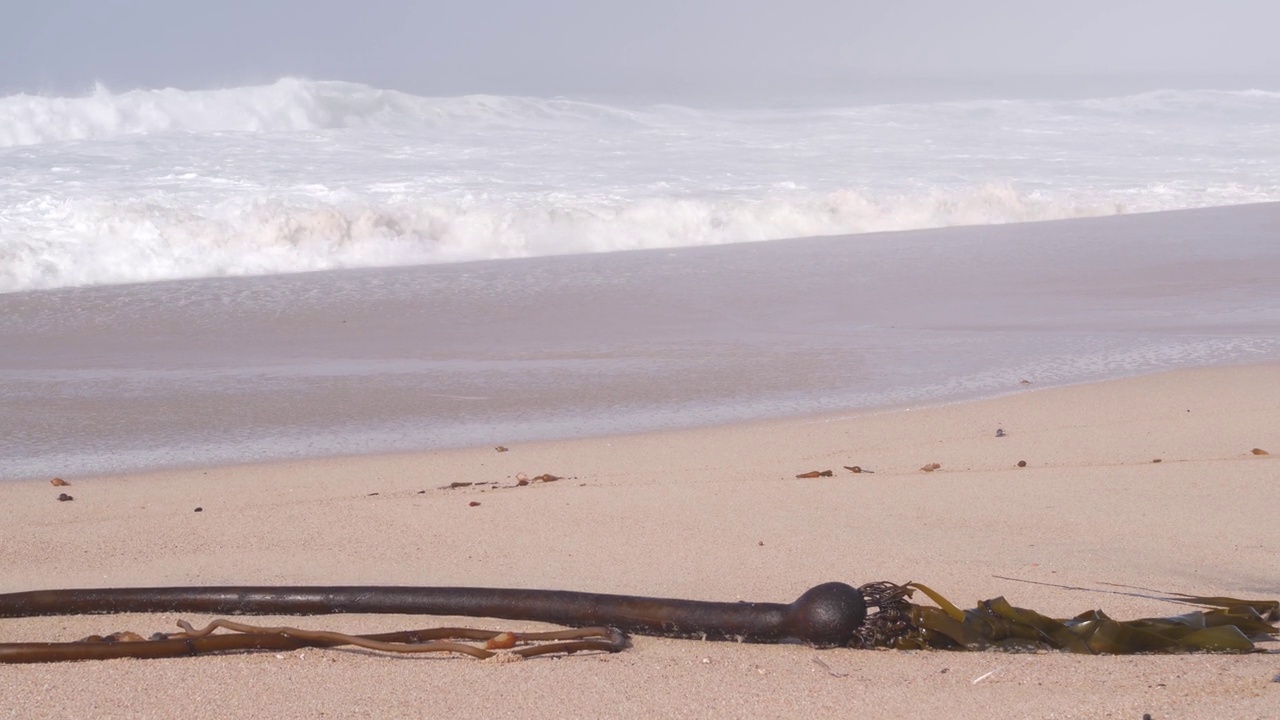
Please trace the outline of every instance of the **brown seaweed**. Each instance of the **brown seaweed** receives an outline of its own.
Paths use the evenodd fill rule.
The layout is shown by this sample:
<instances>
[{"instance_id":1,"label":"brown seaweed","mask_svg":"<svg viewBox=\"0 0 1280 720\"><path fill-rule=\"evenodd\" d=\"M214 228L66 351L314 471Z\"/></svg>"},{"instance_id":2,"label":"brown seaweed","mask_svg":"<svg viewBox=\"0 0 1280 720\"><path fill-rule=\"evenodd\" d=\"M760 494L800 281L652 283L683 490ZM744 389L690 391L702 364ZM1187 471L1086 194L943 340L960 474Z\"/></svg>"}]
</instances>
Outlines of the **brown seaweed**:
<instances>
[{"instance_id":1,"label":"brown seaweed","mask_svg":"<svg viewBox=\"0 0 1280 720\"><path fill-rule=\"evenodd\" d=\"M1124 654L1206 652L1256 652L1255 640L1274 640L1278 630L1273 621L1280 620L1280 601L1244 601L1235 598L1184 596L1164 599L1216 608L1169 617L1119 621L1095 609L1068 619L1054 619L1024 608L1013 607L1003 596L981 602L974 609L962 610L931 588L919 583L907 583L889 609L908 618L894 635L882 638L881 646L903 649L922 648L984 650L1055 650L1091 654ZM906 602L918 590L936 604L937 608Z\"/></svg>"},{"instance_id":2,"label":"brown seaweed","mask_svg":"<svg viewBox=\"0 0 1280 720\"><path fill-rule=\"evenodd\" d=\"M381 652L411 654L447 652L466 655L483 660L498 658L520 659L555 653L567 654L585 651L620 652L630 644L625 635L609 628L596 627L545 632L523 633L462 628L438 628L365 635L353 635L288 627L265 627L244 624L225 619L215 619L198 631L187 621L179 621L180 633L157 633L148 639L131 632L115 633L107 637L93 636L75 642L0 644L0 663L35 663L118 658L170 658L239 650L290 650L311 647L338 647L347 645ZM459 640L485 640L483 646L469 645ZM219 629L231 632L215 634Z\"/></svg>"},{"instance_id":3,"label":"brown seaweed","mask_svg":"<svg viewBox=\"0 0 1280 720\"><path fill-rule=\"evenodd\" d=\"M791 604L699 601L563 591L484 588L369 586L311 587L218 587L55 590L0 594L0 617L151 612L311 615L338 613L386 613L469 616L546 622L580 628L609 628L618 635L590 636L571 635L572 643L526 653L621 650L618 638L627 633L684 638L770 643L795 640L817 647L1033 651L1050 650L1095 654L1214 652L1257 652L1256 642L1276 639L1280 602L1175 594L1157 599L1212 608L1170 617L1118 621L1095 609L1068 619L1055 619L1012 605L1002 597L980 602L976 608L964 611L925 584L877 582L854 588L841 582L818 585ZM418 646L405 649L377 643L423 643L433 631L352 636L287 628L260 628L219 620L206 629L130 642L100 638L74 643L0 643L0 662L39 662L116 657L165 657L231 650L325 647L344 644L397 652L435 652ZM439 650L489 657L450 645ZM935 605L910 602L918 591ZM234 630L239 635L213 634L218 628Z\"/></svg>"}]
</instances>

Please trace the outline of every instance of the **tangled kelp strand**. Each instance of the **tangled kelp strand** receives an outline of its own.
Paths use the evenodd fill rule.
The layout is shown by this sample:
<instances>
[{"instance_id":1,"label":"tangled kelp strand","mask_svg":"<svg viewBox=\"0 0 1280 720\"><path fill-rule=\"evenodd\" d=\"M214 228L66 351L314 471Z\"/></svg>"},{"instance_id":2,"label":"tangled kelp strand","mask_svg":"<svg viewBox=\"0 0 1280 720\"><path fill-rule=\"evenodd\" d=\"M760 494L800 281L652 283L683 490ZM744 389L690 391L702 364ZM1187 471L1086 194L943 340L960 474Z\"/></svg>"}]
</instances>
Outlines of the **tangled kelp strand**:
<instances>
[{"instance_id":1,"label":"tangled kelp strand","mask_svg":"<svg viewBox=\"0 0 1280 720\"><path fill-rule=\"evenodd\" d=\"M1184 652L1256 652L1255 640L1274 640L1279 629L1272 623L1280 618L1280 601L1250 601L1233 598L1181 595L1163 599L1215 608L1169 617L1117 621L1098 609L1085 612L1070 619L1054 619L1028 609L1014 607L1003 596L980 602L974 609L962 610L936 591L920 583L908 583L895 589L885 588L887 603L868 619L868 625L878 624L877 616L889 610L892 627L876 637L876 645L901 649L933 648L979 650L998 649L1018 651L1053 650L1091 654L1177 653ZM907 602L917 590L938 605L933 607Z\"/></svg>"},{"instance_id":2,"label":"tangled kelp strand","mask_svg":"<svg viewBox=\"0 0 1280 720\"><path fill-rule=\"evenodd\" d=\"M310 615L340 613L375 613L463 615L537 621L576 627L608 628L617 632L695 639L771 643L797 640L814 647L1034 651L1052 650L1096 654L1258 651L1255 641L1276 640L1280 602L1177 594L1156 599L1211 608L1170 617L1117 621L1097 609L1066 619L1055 619L1012 605L1001 596L964 611L934 589L920 583L873 582L857 588L836 581L813 587L791 604L701 601L565 591L490 588L381 586L122 588L41 591L0 594L0 617L166 611ZM167 657L190 654L193 642L201 652L235 649L297 648L302 640L382 648L337 637L293 628L253 628L237 630L249 639L228 639L209 630L155 639L170 644L163 647L123 636L73 643L0 643L0 662L41 662L112 657ZM910 602L917 592L934 602L934 606ZM228 620L217 627L236 630Z\"/></svg>"}]
</instances>

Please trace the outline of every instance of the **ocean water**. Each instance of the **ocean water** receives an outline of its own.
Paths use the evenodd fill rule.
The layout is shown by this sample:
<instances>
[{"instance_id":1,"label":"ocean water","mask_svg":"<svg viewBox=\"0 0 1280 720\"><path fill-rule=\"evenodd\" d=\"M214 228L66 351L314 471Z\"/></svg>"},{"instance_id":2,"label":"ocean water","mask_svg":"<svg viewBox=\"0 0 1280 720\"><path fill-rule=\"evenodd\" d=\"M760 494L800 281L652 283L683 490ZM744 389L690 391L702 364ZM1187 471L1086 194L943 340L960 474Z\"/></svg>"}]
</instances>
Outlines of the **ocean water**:
<instances>
[{"instance_id":1,"label":"ocean water","mask_svg":"<svg viewBox=\"0 0 1280 720\"><path fill-rule=\"evenodd\" d=\"M966 399L1190 366L1280 359L1280 197L1280 92L1168 91L1094 99L686 106L507 97L423 98L346 83L284 80L269 86L203 92L144 90L69 98L0 98L0 479L520 442Z\"/></svg>"},{"instance_id":2,"label":"ocean water","mask_svg":"<svg viewBox=\"0 0 1280 720\"><path fill-rule=\"evenodd\" d=\"M0 97L0 292L102 284L706 245L797 237L1067 218L1280 200L1280 91L1169 91L1077 100L1009 99L847 105L836 101L706 107L487 96L428 98L348 83L285 79L271 85L196 92L173 90L96 91L83 97Z\"/></svg>"}]
</instances>

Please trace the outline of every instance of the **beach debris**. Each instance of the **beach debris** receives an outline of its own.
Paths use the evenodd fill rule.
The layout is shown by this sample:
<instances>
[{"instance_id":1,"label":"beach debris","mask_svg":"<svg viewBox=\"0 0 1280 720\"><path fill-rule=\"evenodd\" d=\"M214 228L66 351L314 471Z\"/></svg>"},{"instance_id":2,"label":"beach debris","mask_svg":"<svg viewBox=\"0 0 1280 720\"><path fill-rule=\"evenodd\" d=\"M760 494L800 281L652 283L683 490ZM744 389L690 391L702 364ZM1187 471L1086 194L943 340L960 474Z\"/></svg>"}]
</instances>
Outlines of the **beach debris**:
<instances>
[{"instance_id":1,"label":"beach debris","mask_svg":"<svg viewBox=\"0 0 1280 720\"><path fill-rule=\"evenodd\" d=\"M56 477L50 480L50 485L57 487L64 487L72 485L60 477Z\"/></svg>"},{"instance_id":2,"label":"beach debris","mask_svg":"<svg viewBox=\"0 0 1280 720\"><path fill-rule=\"evenodd\" d=\"M825 470L819 471L815 470L796 475L796 478L801 479L808 479L822 477L833 477L833 471L829 470Z\"/></svg>"},{"instance_id":3,"label":"beach debris","mask_svg":"<svg viewBox=\"0 0 1280 720\"><path fill-rule=\"evenodd\" d=\"M1251 454L1259 456L1269 455L1269 452L1260 448L1254 448L1251 450Z\"/></svg>"},{"instance_id":4,"label":"beach debris","mask_svg":"<svg viewBox=\"0 0 1280 720\"><path fill-rule=\"evenodd\" d=\"M485 650L506 649L510 649L516 646L518 639L514 632L503 632L487 640L484 645Z\"/></svg>"},{"instance_id":5,"label":"beach debris","mask_svg":"<svg viewBox=\"0 0 1280 720\"><path fill-rule=\"evenodd\" d=\"M930 463L923 466L919 469L925 472L932 472L941 468L941 464L934 462L936 463Z\"/></svg>"},{"instance_id":6,"label":"beach debris","mask_svg":"<svg viewBox=\"0 0 1280 720\"><path fill-rule=\"evenodd\" d=\"M166 612L254 614L404 613L407 607L427 608L422 614L496 616L577 626L604 625L541 638L569 641L552 649L515 650L524 656L583 650L615 652L626 647L624 632L690 639L770 643L793 640L818 648L832 647L1033 652L1056 650L1087 654L1114 654L1207 652L1238 653L1262 651L1254 641L1277 641L1280 602L1178 594L1143 598L1209 607L1173 617L1118 621L1095 609L1061 621L1010 604L1002 597L982 601L973 609L961 610L942 595L920 583L875 582L856 587L832 581L809 589L791 604L723 602L531 589L456 587L241 587L230 597L224 588L181 587L36 591L0 594L0 617L146 612L162 606ZM349 644L394 652L460 652L485 660L494 651L463 644L426 648L424 641L448 638L495 640L502 633L452 628L370 636L354 636L287 628L265 628L217 620L199 632L180 620L184 632L140 642L26 643L0 644L0 664L129 657L168 657L234 649L281 650ZM934 605L912 603L915 593L924 594ZM377 643L409 643L413 648L398 648ZM213 634L218 628L245 635ZM593 631L596 636L573 635Z\"/></svg>"},{"instance_id":7,"label":"beach debris","mask_svg":"<svg viewBox=\"0 0 1280 720\"><path fill-rule=\"evenodd\" d=\"M841 466L853 473L858 474L865 473L870 474L874 474L874 471L860 467L861 466Z\"/></svg>"},{"instance_id":8,"label":"beach debris","mask_svg":"<svg viewBox=\"0 0 1280 720\"><path fill-rule=\"evenodd\" d=\"M1006 437L1006 432L1002 428L998 428L995 433L995 437L999 438Z\"/></svg>"},{"instance_id":9,"label":"beach debris","mask_svg":"<svg viewBox=\"0 0 1280 720\"><path fill-rule=\"evenodd\" d=\"M476 507L481 505L481 503L477 501L470 501L469 503L469 507Z\"/></svg>"},{"instance_id":10,"label":"beach debris","mask_svg":"<svg viewBox=\"0 0 1280 720\"><path fill-rule=\"evenodd\" d=\"M1020 383L1024 385L1031 384L1030 380L1024 378L1019 381Z\"/></svg>"},{"instance_id":11,"label":"beach debris","mask_svg":"<svg viewBox=\"0 0 1280 720\"><path fill-rule=\"evenodd\" d=\"M837 672L827 663L817 656L812 657L814 663L827 672L830 676L838 678L848 677L849 673L841 673Z\"/></svg>"},{"instance_id":12,"label":"beach debris","mask_svg":"<svg viewBox=\"0 0 1280 720\"><path fill-rule=\"evenodd\" d=\"M1028 463L1024 460L1019 460L1017 463L1017 467L1022 468L1026 467Z\"/></svg>"},{"instance_id":13,"label":"beach debris","mask_svg":"<svg viewBox=\"0 0 1280 720\"><path fill-rule=\"evenodd\" d=\"M65 493L60 493L56 499L60 502L74 501L74 497L70 495Z\"/></svg>"},{"instance_id":14,"label":"beach debris","mask_svg":"<svg viewBox=\"0 0 1280 720\"><path fill-rule=\"evenodd\" d=\"M521 471L515 475L516 486L525 486L535 482L540 482L547 483L559 481L566 478L547 473L541 475L535 476L531 478Z\"/></svg>"},{"instance_id":15,"label":"beach debris","mask_svg":"<svg viewBox=\"0 0 1280 720\"><path fill-rule=\"evenodd\" d=\"M995 674L1000 671L1000 667L990 671L979 676L971 681L972 684L977 684L982 682Z\"/></svg>"},{"instance_id":16,"label":"beach debris","mask_svg":"<svg viewBox=\"0 0 1280 720\"><path fill-rule=\"evenodd\" d=\"M494 451L501 453L508 452L508 448L503 446L496 446Z\"/></svg>"},{"instance_id":17,"label":"beach debris","mask_svg":"<svg viewBox=\"0 0 1280 720\"><path fill-rule=\"evenodd\" d=\"M23 663L122 658L165 658L237 650L294 650L310 647L335 647L349 645L386 653L453 653L489 661L511 661L549 654L569 654L586 651L613 653L629 648L629 640L620 632L602 627L587 627L575 629L525 633L467 628L436 628L365 635L354 635L289 627L263 627L217 618L198 631L186 620L177 621L182 633L154 633L149 639L128 631L105 636L91 636L75 642L0 644L0 662ZM481 647L468 643L476 641L485 641Z\"/></svg>"},{"instance_id":18,"label":"beach debris","mask_svg":"<svg viewBox=\"0 0 1280 720\"><path fill-rule=\"evenodd\" d=\"M473 486L476 483L470 482L466 482L457 481L449 483L441 489L454 489Z\"/></svg>"}]
</instances>

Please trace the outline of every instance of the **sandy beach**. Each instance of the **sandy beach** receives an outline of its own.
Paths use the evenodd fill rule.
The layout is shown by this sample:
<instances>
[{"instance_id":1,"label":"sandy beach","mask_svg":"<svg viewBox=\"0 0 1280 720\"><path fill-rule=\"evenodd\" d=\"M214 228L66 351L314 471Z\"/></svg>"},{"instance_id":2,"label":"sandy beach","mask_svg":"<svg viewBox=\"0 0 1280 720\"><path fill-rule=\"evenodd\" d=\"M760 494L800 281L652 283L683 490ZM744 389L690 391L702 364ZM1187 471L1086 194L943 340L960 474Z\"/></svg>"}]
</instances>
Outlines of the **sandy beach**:
<instances>
[{"instance_id":1,"label":"sandy beach","mask_svg":"<svg viewBox=\"0 0 1280 720\"><path fill-rule=\"evenodd\" d=\"M551 588L703 599L788 602L818 582L921 581L966 606L1002 594L1014 604L1061 617L1100 607L1117 618L1178 614L1182 606L1128 595L1111 583L1168 591L1265 599L1280 597L1280 530L1273 507L1280 474L1280 364L1185 370L1087 385L1037 390L1034 382L1000 398L959 404L578 440L480 448L100 477L67 476L70 487L54 488L46 478L1 483L0 592L66 587L262 584L404 584ZM0 667L0 715L7 717L319 717L417 717L445 715L513 717L782 717L843 715L1020 718L1268 718L1280 713L1277 651L1247 656L1086 657L1074 655L830 650L636 637L627 652L495 665L460 658L387 656L333 649L147 661L132 660ZM0 621L7 641L63 640L127 629L145 634L174 627L175 616L17 618ZM507 621L389 616L270 619L305 627L368 632L452 624L497 628L536 627ZM558 482L510 488L517 473L562 475ZM830 469L834 477L797 480L798 473ZM996 577L1097 589L1087 592ZM875 473L847 473L843 465L858 465Z\"/></svg>"}]
</instances>

